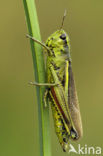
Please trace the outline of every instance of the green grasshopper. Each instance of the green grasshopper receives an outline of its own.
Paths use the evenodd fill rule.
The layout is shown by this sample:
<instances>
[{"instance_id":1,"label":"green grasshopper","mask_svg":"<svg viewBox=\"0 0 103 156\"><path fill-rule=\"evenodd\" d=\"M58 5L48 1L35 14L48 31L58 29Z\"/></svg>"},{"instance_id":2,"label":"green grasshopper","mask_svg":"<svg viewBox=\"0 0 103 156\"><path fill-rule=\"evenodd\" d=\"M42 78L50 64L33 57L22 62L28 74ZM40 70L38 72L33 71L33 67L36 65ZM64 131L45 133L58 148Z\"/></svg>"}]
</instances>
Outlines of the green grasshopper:
<instances>
[{"instance_id":1,"label":"green grasshopper","mask_svg":"<svg viewBox=\"0 0 103 156\"><path fill-rule=\"evenodd\" d=\"M60 143L63 149L63 151L67 151L69 146L69 139L76 140L78 140L82 135L82 125L81 118L78 101L77 95L74 78L72 70L71 62L70 49L70 41L68 36L66 32L62 29L66 12L63 17L62 24L61 28L52 34L47 40L45 44L37 40L29 35L26 36L39 44L44 47L48 55L47 56L46 73L47 71L47 83L38 83L35 82L30 84L41 86L48 86L45 92L44 100L45 104L45 106L47 106L46 102L48 97L48 99L51 106L51 107L54 120L54 124L56 133L58 137Z\"/></svg>"}]
</instances>

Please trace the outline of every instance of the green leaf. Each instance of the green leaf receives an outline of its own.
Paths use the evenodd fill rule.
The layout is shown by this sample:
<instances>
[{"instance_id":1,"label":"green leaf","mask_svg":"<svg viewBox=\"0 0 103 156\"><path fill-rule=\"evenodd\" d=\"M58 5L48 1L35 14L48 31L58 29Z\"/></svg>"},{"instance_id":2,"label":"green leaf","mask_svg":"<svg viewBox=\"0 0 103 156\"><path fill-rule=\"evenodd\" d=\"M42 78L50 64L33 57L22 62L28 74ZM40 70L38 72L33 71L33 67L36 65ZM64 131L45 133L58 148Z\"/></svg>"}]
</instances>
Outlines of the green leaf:
<instances>
[{"instance_id":1,"label":"green leaf","mask_svg":"<svg viewBox=\"0 0 103 156\"><path fill-rule=\"evenodd\" d=\"M49 117L49 107L44 108L43 96L44 94L45 88L43 87L36 87L37 93L38 112L39 124L39 132L40 152L40 156L51 156L50 138L50 134ZM29 35L33 36L34 37L38 40L41 41L39 26L38 21L34 0L23 0L24 7L26 18L27 25L29 33ZM42 47L39 44L35 43L31 40L30 40L32 56L33 60L34 71L35 75L35 80L38 82L45 82L45 71L43 57Z\"/></svg>"}]
</instances>

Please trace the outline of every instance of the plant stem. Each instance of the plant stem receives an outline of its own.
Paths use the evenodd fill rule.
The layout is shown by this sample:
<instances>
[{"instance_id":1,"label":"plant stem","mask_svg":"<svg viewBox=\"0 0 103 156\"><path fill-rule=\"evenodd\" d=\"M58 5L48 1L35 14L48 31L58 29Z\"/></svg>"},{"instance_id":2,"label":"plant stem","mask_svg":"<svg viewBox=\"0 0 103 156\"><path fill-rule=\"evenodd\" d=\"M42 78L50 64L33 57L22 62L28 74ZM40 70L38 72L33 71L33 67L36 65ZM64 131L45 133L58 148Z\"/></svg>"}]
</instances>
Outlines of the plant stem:
<instances>
[{"instance_id":1,"label":"plant stem","mask_svg":"<svg viewBox=\"0 0 103 156\"><path fill-rule=\"evenodd\" d=\"M40 152L40 156L51 156L50 138L50 134L49 117L49 109L48 107L44 108L43 97L43 96L45 89L44 87L36 87L37 93L38 112L39 124L39 132ZM36 9L35 5L34 0L23 0L24 7L28 29L30 35L35 37L37 40L41 41L39 26L37 16ZM33 65L35 73L35 79L36 81L41 83L45 82L45 71L43 57L42 47L38 44L30 40L31 46L32 55L33 59Z\"/></svg>"}]
</instances>

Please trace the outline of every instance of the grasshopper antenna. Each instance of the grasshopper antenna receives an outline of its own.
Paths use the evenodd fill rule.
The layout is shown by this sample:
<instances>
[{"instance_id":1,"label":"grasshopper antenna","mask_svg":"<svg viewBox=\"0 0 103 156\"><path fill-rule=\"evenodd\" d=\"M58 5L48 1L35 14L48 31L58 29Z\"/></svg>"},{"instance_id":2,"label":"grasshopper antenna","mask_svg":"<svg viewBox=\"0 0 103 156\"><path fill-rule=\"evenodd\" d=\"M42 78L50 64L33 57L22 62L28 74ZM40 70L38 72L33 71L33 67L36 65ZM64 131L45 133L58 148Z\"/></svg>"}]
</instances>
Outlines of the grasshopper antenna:
<instances>
[{"instance_id":1,"label":"grasshopper antenna","mask_svg":"<svg viewBox=\"0 0 103 156\"><path fill-rule=\"evenodd\" d=\"M64 14L62 19L62 23L60 29L60 31L63 27L64 21L67 13L65 8Z\"/></svg>"}]
</instances>

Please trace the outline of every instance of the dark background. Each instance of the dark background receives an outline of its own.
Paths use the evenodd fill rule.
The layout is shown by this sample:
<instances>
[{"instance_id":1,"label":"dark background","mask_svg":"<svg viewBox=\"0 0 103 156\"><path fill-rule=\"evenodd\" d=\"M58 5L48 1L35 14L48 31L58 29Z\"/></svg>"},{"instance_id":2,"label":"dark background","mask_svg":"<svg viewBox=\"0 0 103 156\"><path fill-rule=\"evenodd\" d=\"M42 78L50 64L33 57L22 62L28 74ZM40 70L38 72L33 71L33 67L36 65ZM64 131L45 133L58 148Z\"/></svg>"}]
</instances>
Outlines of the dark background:
<instances>
[{"instance_id":1,"label":"dark background","mask_svg":"<svg viewBox=\"0 0 103 156\"><path fill-rule=\"evenodd\" d=\"M44 42L49 35L55 31L60 28L61 24L62 17L66 8L67 12L67 16L65 20L64 27L65 31L69 34L71 42L72 65L75 77L81 111L82 119L83 123L84 135L80 141L76 143L71 142L76 148L79 143L83 146L87 143L87 146L98 146L102 147L103 133L103 123L102 119L103 109L103 0L54 0L50 1L46 0L36 0L36 4L42 39ZM37 109L35 89L27 84L29 80L34 80L32 59L29 42L24 35L28 32L26 27L24 11L22 1L8 0L10 1L1 1L0 4L0 156L31 156L38 155L39 148L38 135L38 128ZM58 140L54 131L52 116L51 117L52 155L54 156L58 155L63 156L68 154L62 152L62 150L58 142Z\"/></svg>"}]
</instances>

